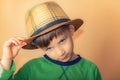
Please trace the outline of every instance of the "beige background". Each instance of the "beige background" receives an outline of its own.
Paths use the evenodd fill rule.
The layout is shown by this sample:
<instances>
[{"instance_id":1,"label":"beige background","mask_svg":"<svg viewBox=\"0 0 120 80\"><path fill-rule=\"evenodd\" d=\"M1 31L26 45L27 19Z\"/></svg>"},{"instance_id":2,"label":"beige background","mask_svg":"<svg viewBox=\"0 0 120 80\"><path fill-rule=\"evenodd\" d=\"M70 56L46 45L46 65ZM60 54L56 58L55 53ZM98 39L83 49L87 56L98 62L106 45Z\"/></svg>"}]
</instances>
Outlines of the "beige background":
<instances>
[{"instance_id":1,"label":"beige background","mask_svg":"<svg viewBox=\"0 0 120 80\"><path fill-rule=\"evenodd\" d=\"M82 54L80 55L96 63L99 68L102 75L103 80L120 80L120 33L120 0L54 0L52 1L56 1L66 12L71 19L78 18L82 18L84 21L84 25L82 25L81 29L79 29L75 35L75 50L76 52ZM0 58L2 54L2 48L3 42L9 39L10 37L15 36L24 36L25 38L26 34L24 16L25 12L30 8L35 5L42 2L46 1L48 0L0 0L0 47ZM24 63L30 59L35 57L39 57L40 54L41 56L41 51L37 50L21 50L19 55L15 58L17 66L17 69L19 69Z\"/></svg>"}]
</instances>

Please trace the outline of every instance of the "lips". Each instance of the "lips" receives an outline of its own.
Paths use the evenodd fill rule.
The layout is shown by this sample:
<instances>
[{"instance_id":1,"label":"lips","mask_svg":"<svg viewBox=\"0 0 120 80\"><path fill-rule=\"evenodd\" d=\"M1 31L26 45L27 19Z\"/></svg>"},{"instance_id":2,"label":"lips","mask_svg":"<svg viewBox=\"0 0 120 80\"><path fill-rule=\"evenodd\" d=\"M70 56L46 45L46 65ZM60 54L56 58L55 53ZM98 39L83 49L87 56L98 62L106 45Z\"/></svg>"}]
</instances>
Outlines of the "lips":
<instances>
[{"instance_id":1,"label":"lips","mask_svg":"<svg viewBox=\"0 0 120 80\"><path fill-rule=\"evenodd\" d=\"M65 56L60 58L62 60L66 60L68 57L68 55Z\"/></svg>"},{"instance_id":2,"label":"lips","mask_svg":"<svg viewBox=\"0 0 120 80\"><path fill-rule=\"evenodd\" d=\"M66 56L60 59L64 60L68 57Z\"/></svg>"}]
</instances>

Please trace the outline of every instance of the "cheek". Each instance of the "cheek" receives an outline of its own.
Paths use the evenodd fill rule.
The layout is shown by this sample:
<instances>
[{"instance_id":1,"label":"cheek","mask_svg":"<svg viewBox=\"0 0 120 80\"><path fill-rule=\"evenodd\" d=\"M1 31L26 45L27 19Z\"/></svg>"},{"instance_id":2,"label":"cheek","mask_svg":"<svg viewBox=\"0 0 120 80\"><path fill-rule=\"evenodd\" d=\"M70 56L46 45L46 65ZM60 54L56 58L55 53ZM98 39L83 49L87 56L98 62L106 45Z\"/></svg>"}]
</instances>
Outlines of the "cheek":
<instances>
[{"instance_id":1,"label":"cheek","mask_svg":"<svg viewBox=\"0 0 120 80\"><path fill-rule=\"evenodd\" d=\"M73 42L70 40L69 40L64 47L64 48L67 52L72 51L74 46L73 47Z\"/></svg>"},{"instance_id":2,"label":"cheek","mask_svg":"<svg viewBox=\"0 0 120 80\"><path fill-rule=\"evenodd\" d=\"M51 50L53 51L46 51L45 54L47 54L50 58L55 59L56 59L56 54L55 50Z\"/></svg>"}]
</instances>

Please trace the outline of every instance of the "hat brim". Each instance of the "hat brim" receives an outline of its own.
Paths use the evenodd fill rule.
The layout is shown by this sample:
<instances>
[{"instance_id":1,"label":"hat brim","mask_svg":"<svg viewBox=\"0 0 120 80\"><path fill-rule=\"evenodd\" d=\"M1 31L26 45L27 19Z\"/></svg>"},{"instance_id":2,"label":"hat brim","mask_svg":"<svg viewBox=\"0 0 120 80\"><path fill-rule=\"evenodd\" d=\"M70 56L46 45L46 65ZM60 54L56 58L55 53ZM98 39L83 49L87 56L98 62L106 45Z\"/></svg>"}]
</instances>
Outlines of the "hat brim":
<instances>
[{"instance_id":1,"label":"hat brim","mask_svg":"<svg viewBox=\"0 0 120 80\"><path fill-rule=\"evenodd\" d=\"M22 47L24 49L37 49L39 47L36 47L33 43L32 45L32 40L36 38L36 37L44 34L50 31L62 26L62 25L71 24L75 26L75 32L80 26L81 28L82 23L83 25L83 20L79 19L76 19L72 20L58 24L57 24L46 29L38 34L34 36L30 37L24 41L28 44Z\"/></svg>"}]
</instances>

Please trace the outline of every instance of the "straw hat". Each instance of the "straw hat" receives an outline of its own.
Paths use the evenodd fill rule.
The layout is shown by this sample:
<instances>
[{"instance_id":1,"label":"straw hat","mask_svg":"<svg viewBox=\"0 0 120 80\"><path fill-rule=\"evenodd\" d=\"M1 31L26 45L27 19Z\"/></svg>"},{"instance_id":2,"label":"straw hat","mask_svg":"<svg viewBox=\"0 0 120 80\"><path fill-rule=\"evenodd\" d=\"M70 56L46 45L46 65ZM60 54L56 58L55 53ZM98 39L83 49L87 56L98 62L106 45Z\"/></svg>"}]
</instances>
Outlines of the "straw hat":
<instances>
[{"instance_id":1,"label":"straw hat","mask_svg":"<svg viewBox=\"0 0 120 80\"><path fill-rule=\"evenodd\" d=\"M84 22L80 19L77 19L71 20L66 14L60 6L54 2L46 2L35 6L31 9L30 9L26 15L26 27L29 38L25 40L27 43L28 44L24 46L21 48L28 49L35 49L37 48L33 45L32 44L32 40L36 37L44 34L63 25L68 24L73 24L75 26L75 30L77 30L83 23Z\"/></svg>"}]
</instances>

